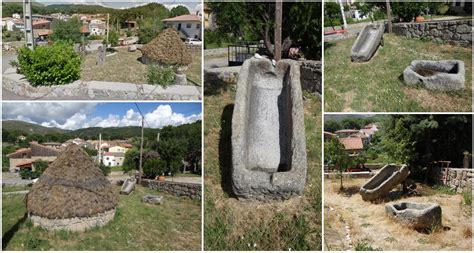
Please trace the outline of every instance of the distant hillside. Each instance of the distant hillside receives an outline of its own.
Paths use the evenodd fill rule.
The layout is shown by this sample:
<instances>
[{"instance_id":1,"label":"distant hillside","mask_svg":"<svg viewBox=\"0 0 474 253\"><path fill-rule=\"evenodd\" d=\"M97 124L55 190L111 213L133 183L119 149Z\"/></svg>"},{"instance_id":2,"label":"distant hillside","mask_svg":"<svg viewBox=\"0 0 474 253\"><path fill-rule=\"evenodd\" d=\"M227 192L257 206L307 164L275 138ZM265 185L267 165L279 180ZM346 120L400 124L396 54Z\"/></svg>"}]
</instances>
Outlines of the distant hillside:
<instances>
[{"instance_id":1,"label":"distant hillside","mask_svg":"<svg viewBox=\"0 0 474 253\"><path fill-rule=\"evenodd\" d=\"M2 129L5 130L10 131L14 131L16 130L22 132L26 134L38 134L42 135L54 133L66 133L70 130L66 130L57 128L50 128L35 124L22 121L14 120L5 120L3 121L2 122Z\"/></svg>"}]
</instances>

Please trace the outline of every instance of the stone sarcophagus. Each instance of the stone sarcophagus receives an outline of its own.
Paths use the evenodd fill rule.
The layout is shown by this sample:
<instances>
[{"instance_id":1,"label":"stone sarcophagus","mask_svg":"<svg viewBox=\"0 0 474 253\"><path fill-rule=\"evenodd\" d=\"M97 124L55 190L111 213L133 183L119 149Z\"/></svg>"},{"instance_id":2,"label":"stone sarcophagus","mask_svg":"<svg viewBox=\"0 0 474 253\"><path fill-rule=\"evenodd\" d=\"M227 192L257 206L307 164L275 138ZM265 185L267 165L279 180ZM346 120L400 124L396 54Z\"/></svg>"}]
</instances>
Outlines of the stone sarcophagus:
<instances>
[{"instance_id":1,"label":"stone sarcophagus","mask_svg":"<svg viewBox=\"0 0 474 253\"><path fill-rule=\"evenodd\" d=\"M303 103L300 81L299 64L291 60L280 60L274 68L270 60L253 58L245 61L240 72L232 121L232 187L235 194L238 198L266 201L273 200L282 200L301 195L305 186L307 166Z\"/></svg>"},{"instance_id":2,"label":"stone sarcophagus","mask_svg":"<svg viewBox=\"0 0 474 253\"><path fill-rule=\"evenodd\" d=\"M442 210L440 205L431 203L424 203L404 202L399 203L393 203L385 205L385 210L389 217L399 222L403 223L409 227L415 229L433 229L442 225Z\"/></svg>"},{"instance_id":3,"label":"stone sarcophagus","mask_svg":"<svg viewBox=\"0 0 474 253\"><path fill-rule=\"evenodd\" d=\"M361 187L359 192L361 195L363 200L372 201L377 199L382 198L387 194L395 187L400 184L408 177L409 173L409 168L405 165L401 165L389 164L380 169L380 171Z\"/></svg>"},{"instance_id":4,"label":"stone sarcophagus","mask_svg":"<svg viewBox=\"0 0 474 253\"><path fill-rule=\"evenodd\" d=\"M465 88L465 66L463 61L457 60L430 61L428 60L415 60L403 71L403 78L405 83L409 85L422 85L428 89L433 90L457 90Z\"/></svg>"},{"instance_id":5,"label":"stone sarcophagus","mask_svg":"<svg viewBox=\"0 0 474 253\"><path fill-rule=\"evenodd\" d=\"M379 46L383 43L383 39L384 27L381 23L381 25L370 24L365 26L358 36L351 49L351 61L356 62L365 62L370 60L377 50Z\"/></svg>"}]
</instances>

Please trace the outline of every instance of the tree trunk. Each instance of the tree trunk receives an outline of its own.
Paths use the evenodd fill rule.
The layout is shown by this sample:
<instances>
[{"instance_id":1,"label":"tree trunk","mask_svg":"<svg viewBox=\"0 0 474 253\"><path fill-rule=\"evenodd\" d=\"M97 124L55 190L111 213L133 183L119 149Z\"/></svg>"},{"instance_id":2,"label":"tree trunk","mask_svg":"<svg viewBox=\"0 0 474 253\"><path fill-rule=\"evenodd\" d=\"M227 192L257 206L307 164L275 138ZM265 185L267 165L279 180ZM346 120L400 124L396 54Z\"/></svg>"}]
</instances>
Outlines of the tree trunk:
<instances>
[{"instance_id":1,"label":"tree trunk","mask_svg":"<svg viewBox=\"0 0 474 253\"><path fill-rule=\"evenodd\" d=\"M387 17L388 21L388 33L392 33L392 23L391 10L390 1L388 0L386 0Z\"/></svg>"}]
</instances>

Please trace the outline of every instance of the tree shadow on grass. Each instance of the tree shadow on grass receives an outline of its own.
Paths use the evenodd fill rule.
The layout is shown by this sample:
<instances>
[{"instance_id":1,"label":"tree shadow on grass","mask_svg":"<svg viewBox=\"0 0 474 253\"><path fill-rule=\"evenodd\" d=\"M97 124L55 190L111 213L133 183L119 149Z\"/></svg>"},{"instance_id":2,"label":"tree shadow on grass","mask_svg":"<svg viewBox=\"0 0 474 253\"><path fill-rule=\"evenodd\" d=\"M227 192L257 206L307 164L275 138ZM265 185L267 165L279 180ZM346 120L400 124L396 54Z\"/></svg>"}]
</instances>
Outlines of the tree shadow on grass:
<instances>
[{"instance_id":1,"label":"tree shadow on grass","mask_svg":"<svg viewBox=\"0 0 474 253\"><path fill-rule=\"evenodd\" d=\"M356 186L351 186L349 187L345 187L341 190L338 192L346 197L350 197L355 194L358 194L360 189L360 187Z\"/></svg>"},{"instance_id":2,"label":"tree shadow on grass","mask_svg":"<svg viewBox=\"0 0 474 253\"><path fill-rule=\"evenodd\" d=\"M21 219L20 219L5 233L4 234L2 238L2 250L5 250L10 241L13 237L15 233L19 230L20 226L25 222L28 216L26 212L25 213Z\"/></svg>"},{"instance_id":3,"label":"tree shadow on grass","mask_svg":"<svg viewBox=\"0 0 474 253\"><path fill-rule=\"evenodd\" d=\"M231 173L232 163L232 148L231 144L232 130L232 118L234 106L233 104L229 104L225 106L221 115L221 126L219 144L218 151L219 149L219 165L221 176L221 186L224 192L228 194L231 197L235 197L232 188L232 177Z\"/></svg>"}]
</instances>

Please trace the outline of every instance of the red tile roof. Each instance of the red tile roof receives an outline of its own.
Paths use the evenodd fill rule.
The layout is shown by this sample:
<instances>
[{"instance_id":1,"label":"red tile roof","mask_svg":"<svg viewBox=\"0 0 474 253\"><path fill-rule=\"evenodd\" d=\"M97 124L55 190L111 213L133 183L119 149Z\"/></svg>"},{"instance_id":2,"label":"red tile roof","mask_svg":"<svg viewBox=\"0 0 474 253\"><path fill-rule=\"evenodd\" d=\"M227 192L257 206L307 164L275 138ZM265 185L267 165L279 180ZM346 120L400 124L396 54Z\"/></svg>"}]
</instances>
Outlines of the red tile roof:
<instances>
[{"instance_id":1,"label":"red tile roof","mask_svg":"<svg viewBox=\"0 0 474 253\"><path fill-rule=\"evenodd\" d=\"M345 129L341 130L335 131L336 135L338 133L356 133L360 130L350 129Z\"/></svg>"},{"instance_id":2,"label":"red tile roof","mask_svg":"<svg viewBox=\"0 0 474 253\"><path fill-rule=\"evenodd\" d=\"M339 138L339 140L344 146L346 150L362 150L363 148L363 143L361 138L350 137L348 138Z\"/></svg>"},{"instance_id":3,"label":"red tile roof","mask_svg":"<svg viewBox=\"0 0 474 253\"><path fill-rule=\"evenodd\" d=\"M197 15L187 14L188 15L183 15L171 18L161 20L164 22L171 22L188 21L192 21L201 22L201 17Z\"/></svg>"}]
</instances>

